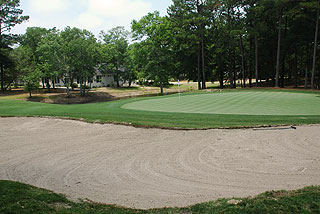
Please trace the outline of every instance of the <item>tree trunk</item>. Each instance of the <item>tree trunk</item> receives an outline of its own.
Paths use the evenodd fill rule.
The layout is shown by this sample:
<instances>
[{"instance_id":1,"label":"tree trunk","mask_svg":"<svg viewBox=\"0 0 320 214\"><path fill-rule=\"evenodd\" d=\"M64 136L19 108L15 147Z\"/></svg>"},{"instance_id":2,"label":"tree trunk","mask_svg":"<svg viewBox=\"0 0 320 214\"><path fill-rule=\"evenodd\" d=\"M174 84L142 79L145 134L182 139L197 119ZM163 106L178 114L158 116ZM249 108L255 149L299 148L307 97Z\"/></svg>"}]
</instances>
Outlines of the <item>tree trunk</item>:
<instances>
[{"instance_id":1,"label":"tree trunk","mask_svg":"<svg viewBox=\"0 0 320 214\"><path fill-rule=\"evenodd\" d=\"M259 78L258 71L258 61L259 63L258 58L259 54L258 53L258 38L256 34L255 37L255 74L256 84L255 84L257 88L259 86L258 79Z\"/></svg>"},{"instance_id":2,"label":"tree trunk","mask_svg":"<svg viewBox=\"0 0 320 214\"><path fill-rule=\"evenodd\" d=\"M224 77L223 70L220 70L219 74L220 72L219 84L220 82L220 88L223 89L224 87Z\"/></svg>"},{"instance_id":3,"label":"tree trunk","mask_svg":"<svg viewBox=\"0 0 320 214\"><path fill-rule=\"evenodd\" d=\"M72 97L70 91L68 84L66 87L66 91L68 98L71 98Z\"/></svg>"},{"instance_id":4,"label":"tree trunk","mask_svg":"<svg viewBox=\"0 0 320 214\"><path fill-rule=\"evenodd\" d=\"M29 91L29 98L32 98L32 93L33 92Z\"/></svg>"},{"instance_id":5,"label":"tree trunk","mask_svg":"<svg viewBox=\"0 0 320 214\"><path fill-rule=\"evenodd\" d=\"M234 82L235 80L233 78L233 64L230 56L229 74L230 82L230 88L234 88Z\"/></svg>"},{"instance_id":6,"label":"tree trunk","mask_svg":"<svg viewBox=\"0 0 320 214\"><path fill-rule=\"evenodd\" d=\"M276 72L276 80L275 87L279 87L279 77L280 63L281 47L281 37L282 21L282 13L283 9L281 7L279 19L279 24L278 41L277 55Z\"/></svg>"},{"instance_id":7,"label":"tree trunk","mask_svg":"<svg viewBox=\"0 0 320 214\"><path fill-rule=\"evenodd\" d=\"M4 91L5 91L4 84L4 67L2 63L1 64L1 90Z\"/></svg>"},{"instance_id":8,"label":"tree trunk","mask_svg":"<svg viewBox=\"0 0 320 214\"><path fill-rule=\"evenodd\" d=\"M308 68L306 68L305 75L305 81L304 88L307 89L308 87Z\"/></svg>"},{"instance_id":9,"label":"tree trunk","mask_svg":"<svg viewBox=\"0 0 320 214\"><path fill-rule=\"evenodd\" d=\"M294 77L294 88L298 88L298 58L297 49L295 52L295 62Z\"/></svg>"},{"instance_id":10,"label":"tree trunk","mask_svg":"<svg viewBox=\"0 0 320 214\"><path fill-rule=\"evenodd\" d=\"M198 55L198 90L201 90L201 54L199 50Z\"/></svg>"},{"instance_id":11,"label":"tree trunk","mask_svg":"<svg viewBox=\"0 0 320 214\"><path fill-rule=\"evenodd\" d=\"M83 96L83 81L81 77L80 80L80 96Z\"/></svg>"},{"instance_id":12,"label":"tree trunk","mask_svg":"<svg viewBox=\"0 0 320 214\"><path fill-rule=\"evenodd\" d=\"M204 42L204 38L202 37L204 37L202 34L201 48L202 64L202 89L206 89L206 82L205 67L205 57Z\"/></svg>"},{"instance_id":13,"label":"tree trunk","mask_svg":"<svg viewBox=\"0 0 320 214\"><path fill-rule=\"evenodd\" d=\"M69 83L66 77L63 81L62 79L63 82L66 87L66 89L67 97L70 98L72 97L70 91L69 87Z\"/></svg>"},{"instance_id":14,"label":"tree trunk","mask_svg":"<svg viewBox=\"0 0 320 214\"><path fill-rule=\"evenodd\" d=\"M320 67L319 65L318 76L318 90L320 90Z\"/></svg>"},{"instance_id":15,"label":"tree trunk","mask_svg":"<svg viewBox=\"0 0 320 214\"><path fill-rule=\"evenodd\" d=\"M249 77L249 87L251 88L253 87L252 82L252 64L253 66L252 59L253 59L252 54L252 49L253 45L252 38L251 36L249 44L250 53L248 61L248 65Z\"/></svg>"},{"instance_id":16,"label":"tree trunk","mask_svg":"<svg viewBox=\"0 0 320 214\"><path fill-rule=\"evenodd\" d=\"M311 83L311 87L312 89L316 88L313 86L315 86L314 82L315 76L316 63L316 59L318 44L317 46L318 40L319 23L320 1L320 0L319 0L318 5L317 15L316 20L316 28L315 32L314 49L313 57L312 74Z\"/></svg>"},{"instance_id":17,"label":"tree trunk","mask_svg":"<svg viewBox=\"0 0 320 214\"><path fill-rule=\"evenodd\" d=\"M87 86L87 81L85 78L84 82L83 95L84 96L86 96L87 90L86 92L87 88L86 90ZM88 91L89 93L89 90Z\"/></svg>"},{"instance_id":18,"label":"tree trunk","mask_svg":"<svg viewBox=\"0 0 320 214\"><path fill-rule=\"evenodd\" d=\"M236 60L235 53L235 49L233 49L233 77L234 75L233 80L234 84L233 85L234 88L237 88L237 81L236 66Z\"/></svg>"},{"instance_id":19,"label":"tree trunk","mask_svg":"<svg viewBox=\"0 0 320 214\"><path fill-rule=\"evenodd\" d=\"M4 91L6 91L11 85L14 81L13 79L11 82L7 84L4 88Z\"/></svg>"},{"instance_id":20,"label":"tree trunk","mask_svg":"<svg viewBox=\"0 0 320 214\"><path fill-rule=\"evenodd\" d=\"M246 86L246 78L245 73L246 75L245 66L245 57L243 43L242 35L240 35L240 46L241 50L242 64L242 73L243 85L244 89Z\"/></svg>"},{"instance_id":21,"label":"tree trunk","mask_svg":"<svg viewBox=\"0 0 320 214\"><path fill-rule=\"evenodd\" d=\"M309 46L307 43L306 48L306 64L305 79L305 84L304 88L307 89L308 87L308 80L309 76L308 74L309 70L310 54Z\"/></svg>"},{"instance_id":22,"label":"tree trunk","mask_svg":"<svg viewBox=\"0 0 320 214\"><path fill-rule=\"evenodd\" d=\"M51 93L51 88L50 83L48 78L46 78L46 83L48 91L48 93Z\"/></svg>"},{"instance_id":23,"label":"tree trunk","mask_svg":"<svg viewBox=\"0 0 320 214\"><path fill-rule=\"evenodd\" d=\"M163 84L161 82L160 84L160 88L161 96L165 95L164 94Z\"/></svg>"},{"instance_id":24,"label":"tree trunk","mask_svg":"<svg viewBox=\"0 0 320 214\"><path fill-rule=\"evenodd\" d=\"M281 77L281 82L280 87L284 88L285 87L284 82L285 75L286 71L285 60L286 62L286 58L287 52L286 54L286 49L284 48L283 58L282 62ZM286 40L287 36L287 16L285 16L285 25L284 40Z\"/></svg>"},{"instance_id":25,"label":"tree trunk","mask_svg":"<svg viewBox=\"0 0 320 214\"><path fill-rule=\"evenodd\" d=\"M45 82L44 78L41 78L42 84L42 88L45 89Z\"/></svg>"},{"instance_id":26,"label":"tree trunk","mask_svg":"<svg viewBox=\"0 0 320 214\"><path fill-rule=\"evenodd\" d=\"M233 76L234 81L232 82L234 82L233 87L233 88L237 88L237 75L234 69ZM235 63L233 64L235 65ZM235 66L233 67L235 68Z\"/></svg>"},{"instance_id":27,"label":"tree trunk","mask_svg":"<svg viewBox=\"0 0 320 214\"><path fill-rule=\"evenodd\" d=\"M117 88L120 88L119 76L117 74Z\"/></svg>"}]
</instances>

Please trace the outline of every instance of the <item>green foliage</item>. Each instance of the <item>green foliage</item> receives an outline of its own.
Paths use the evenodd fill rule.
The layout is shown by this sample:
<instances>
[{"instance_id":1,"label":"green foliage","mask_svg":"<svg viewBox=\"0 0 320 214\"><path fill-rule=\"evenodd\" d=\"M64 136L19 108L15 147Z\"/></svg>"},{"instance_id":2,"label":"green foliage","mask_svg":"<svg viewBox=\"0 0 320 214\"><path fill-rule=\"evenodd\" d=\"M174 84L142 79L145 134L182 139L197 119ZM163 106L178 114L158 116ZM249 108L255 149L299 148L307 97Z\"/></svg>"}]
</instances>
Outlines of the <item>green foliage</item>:
<instances>
[{"instance_id":1,"label":"green foliage","mask_svg":"<svg viewBox=\"0 0 320 214\"><path fill-rule=\"evenodd\" d=\"M38 48L37 51L41 57L39 59L40 64L38 64L40 68L44 73L46 78L53 79L57 77L61 78L67 87L74 78L80 79L80 85L96 74L96 67L98 63L99 50L99 46L93 34L88 31L68 27L60 32L54 29L48 31L47 35L42 39ZM85 96L85 88L81 88L80 94Z\"/></svg>"},{"instance_id":2,"label":"green foliage","mask_svg":"<svg viewBox=\"0 0 320 214\"><path fill-rule=\"evenodd\" d=\"M0 80L3 80L3 88L6 89L10 87L18 78L21 73L21 72L19 69L18 63L17 59L19 54L18 51L10 48L2 48L0 51L0 60L2 64L4 72L3 75L0 75Z\"/></svg>"},{"instance_id":3,"label":"green foliage","mask_svg":"<svg viewBox=\"0 0 320 214\"><path fill-rule=\"evenodd\" d=\"M10 85L16 78L16 73L14 68L16 63L14 58L12 58L11 50L10 45L11 45L17 42L17 35L7 34L15 25L20 24L30 18L27 16L22 16L23 10L20 9L20 0L0 0L0 61L1 73L0 77L1 83L1 90L6 90Z\"/></svg>"},{"instance_id":4,"label":"green foliage","mask_svg":"<svg viewBox=\"0 0 320 214\"><path fill-rule=\"evenodd\" d=\"M117 87L121 87L119 83L120 79L126 80L130 79L125 68L129 68L126 64L128 56L128 42L129 32L124 29L124 27L117 27L110 30L106 33L101 30L100 36L103 41L102 48L102 58L100 61L101 65L100 66L101 70L105 73L109 73L114 74L117 86Z\"/></svg>"},{"instance_id":5,"label":"green foliage","mask_svg":"<svg viewBox=\"0 0 320 214\"><path fill-rule=\"evenodd\" d=\"M163 94L163 86L167 85L170 77L170 73L173 68L173 62L171 57L171 48L170 43L172 40L173 35L171 29L171 22L165 17L160 17L159 12L153 12L155 13L150 13L142 18L138 21L133 20L132 25L132 29L135 40L140 40L140 43L134 47L133 51L136 55L135 59L134 59L138 66L137 66L140 71L139 76L144 78L144 79L153 81L157 85L161 87L161 94Z\"/></svg>"},{"instance_id":6,"label":"green foliage","mask_svg":"<svg viewBox=\"0 0 320 214\"><path fill-rule=\"evenodd\" d=\"M0 35L5 32L7 32L11 30L15 25L20 24L25 21L29 19L29 17L27 16L21 16L23 12L23 10L19 9L20 5L20 0L0 0L0 7L1 27L1 31Z\"/></svg>"},{"instance_id":7,"label":"green foliage","mask_svg":"<svg viewBox=\"0 0 320 214\"><path fill-rule=\"evenodd\" d=\"M279 27L282 38L280 58L280 85L284 88L285 82L292 83L294 78L296 88L310 73L313 42L318 1L262 0L258 1L254 0L243 1L237 0L173 0L171 5L168 9L168 16L161 17L158 11L146 15L139 20L132 20L132 31L133 43L129 42L131 35L124 27L117 27L105 32L101 32L99 42L90 31L67 27L62 31L37 27L28 28L25 34L20 39L20 48L23 48L24 62L20 63L19 58L16 54L9 54L12 50L8 47L18 37L2 34L9 30L15 25L27 20L28 16L21 16L23 10L19 9L20 0L1 1L1 40L0 59L2 64L2 88L8 87L18 76L17 68L42 71L41 78L49 85L49 81L58 78L62 79L67 87L76 77L82 85L94 76L97 68L104 74L112 74L117 85L120 86L120 81L134 82L137 78L142 82L153 82L162 88L170 78L191 80L201 82L204 89L207 81L219 81L222 89L227 82L232 87L236 87L237 80L243 79L242 87L245 87L244 81L249 78L251 87L256 72L258 79L265 80L269 86L274 84L276 67L278 31L280 14L283 15L283 24ZM81 88L81 94L85 96L85 90ZM308 77L304 82L308 87ZM320 74L314 75L320 80ZM319 55L314 61L319 62Z\"/></svg>"},{"instance_id":8,"label":"green foliage","mask_svg":"<svg viewBox=\"0 0 320 214\"><path fill-rule=\"evenodd\" d=\"M72 88L78 88L78 84L76 83L71 83L70 86Z\"/></svg>"},{"instance_id":9,"label":"green foliage","mask_svg":"<svg viewBox=\"0 0 320 214\"><path fill-rule=\"evenodd\" d=\"M23 78L21 79L24 81L25 91L29 92L31 98L31 92L39 88L39 84L41 75L41 72L39 70L35 70L35 71L24 74Z\"/></svg>"},{"instance_id":10,"label":"green foliage","mask_svg":"<svg viewBox=\"0 0 320 214\"><path fill-rule=\"evenodd\" d=\"M102 213L127 214L151 213L156 214L180 213L209 214L221 213L226 214L247 214L251 213L290 214L302 213L309 214L319 213L320 205L320 187L316 186L312 187L308 187L294 191L276 191L264 193L254 198L228 199L222 199L215 201L199 204L185 208L170 208L143 210L138 210L118 207L111 205L107 205L90 202L80 202L76 203L68 200L65 196L57 194L47 190L20 183L8 181L0 181L0 213L10 213L14 214L33 213L45 214L52 213L59 213L63 214L70 213L89 214L87 213L98 214ZM229 202L233 200L238 202L234 204Z\"/></svg>"}]
</instances>

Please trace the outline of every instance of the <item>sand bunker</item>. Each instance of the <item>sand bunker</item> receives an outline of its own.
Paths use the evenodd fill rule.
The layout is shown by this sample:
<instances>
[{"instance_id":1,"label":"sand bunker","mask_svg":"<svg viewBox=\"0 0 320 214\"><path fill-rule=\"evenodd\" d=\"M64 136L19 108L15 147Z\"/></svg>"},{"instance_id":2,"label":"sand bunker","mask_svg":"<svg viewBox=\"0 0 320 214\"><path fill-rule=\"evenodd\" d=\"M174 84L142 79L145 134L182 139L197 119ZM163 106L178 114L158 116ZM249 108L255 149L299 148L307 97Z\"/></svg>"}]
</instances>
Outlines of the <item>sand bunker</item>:
<instances>
[{"instance_id":1,"label":"sand bunker","mask_svg":"<svg viewBox=\"0 0 320 214\"><path fill-rule=\"evenodd\" d=\"M223 197L239 197L255 195L268 190L289 189L295 189L310 185L320 185L320 126L303 126L296 129L258 129L236 130L180 131L153 129L144 129L115 125L88 124L83 122L41 118L0 118L0 180L14 180L49 189L59 193L63 193L75 199L80 198L87 198L94 201L125 206L135 208L155 208L169 206L184 206L217 199Z\"/></svg>"}]
</instances>

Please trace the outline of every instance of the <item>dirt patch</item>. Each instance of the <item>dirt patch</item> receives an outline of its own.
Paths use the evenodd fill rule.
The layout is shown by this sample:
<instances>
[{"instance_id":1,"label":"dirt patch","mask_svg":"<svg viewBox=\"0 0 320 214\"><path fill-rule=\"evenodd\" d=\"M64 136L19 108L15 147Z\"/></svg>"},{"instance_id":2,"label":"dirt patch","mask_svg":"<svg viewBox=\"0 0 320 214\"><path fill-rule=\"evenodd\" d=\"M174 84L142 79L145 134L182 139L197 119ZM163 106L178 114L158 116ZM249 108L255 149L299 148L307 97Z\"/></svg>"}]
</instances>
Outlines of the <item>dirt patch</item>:
<instances>
[{"instance_id":1,"label":"dirt patch","mask_svg":"<svg viewBox=\"0 0 320 214\"><path fill-rule=\"evenodd\" d=\"M251 129L241 130L225 130L179 131L155 129L143 129L118 125L88 124L84 122L42 118L0 118L0 179L19 181L67 195L75 199L86 198L98 202L136 208L153 208L171 206L185 206L226 197L243 197L252 196L267 191L284 189L288 190L301 188L307 186L320 184L320 146L319 125L311 126L302 126L292 129L255 130Z\"/></svg>"},{"instance_id":2,"label":"dirt patch","mask_svg":"<svg viewBox=\"0 0 320 214\"><path fill-rule=\"evenodd\" d=\"M122 88L103 88L93 89L89 91L85 96L81 97L78 88L71 92L72 97L68 98L66 94L65 89L60 88L58 89L51 89L50 93L45 89L40 89L32 93L32 97L29 99L29 94L25 92L21 89L16 89L9 91L4 92L0 92L0 97L7 97L10 99L24 100L26 101L46 103L57 104L81 104L88 103L103 102L121 99L126 98L138 97L149 96L155 96L159 95L159 89L154 87L130 87L124 87ZM167 88L165 90L165 94L170 94L177 93L182 90Z\"/></svg>"}]
</instances>

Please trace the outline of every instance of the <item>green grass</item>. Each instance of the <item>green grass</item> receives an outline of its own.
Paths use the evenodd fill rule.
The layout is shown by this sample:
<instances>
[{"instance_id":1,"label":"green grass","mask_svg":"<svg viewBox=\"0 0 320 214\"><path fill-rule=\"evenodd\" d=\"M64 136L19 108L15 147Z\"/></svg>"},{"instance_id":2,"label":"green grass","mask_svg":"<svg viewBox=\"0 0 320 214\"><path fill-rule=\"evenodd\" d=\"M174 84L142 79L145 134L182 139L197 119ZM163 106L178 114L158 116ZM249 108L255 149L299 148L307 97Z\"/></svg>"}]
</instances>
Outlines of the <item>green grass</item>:
<instances>
[{"instance_id":1,"label":"green grass","mask_svg":"<svg viewBox=\"0 0 320 214\"><path fill-rule=\"evenodd\" d=\"M258 115L320 115L320 98L319 94L306 93L274 92L267 92L245 91L241 93L205 93L192 95L164 97L160 99L151 99L129 103L123 106L123 108L128 109L163 112L190 113L217 114Z\"/></svg>"},{"instance_id":2,"label":"green grass","mask_svg":"<svg viewBox=\"0 0 320 214\"><path fill-rule=\"evenodd\" d=\"M24 184L10 181L0 181L0 214L27 214L31 213L40 214L54 213L65 214L76 213L80 214L84 213L93 214L111 213L118 214L161 213L178 213L185 214L189 213L200 214L255 214L257 213L262 214L266 213L271 214L315 214L320 213L320 186L307 187L296 191L287 191L267 192L253 198L231 199L222 199L215 201L199 204L184 208L170 208L146 210L137 210L118 207L111 205L106 205L90 202L73 202L69 200L64 196L49 191Z\"/></svg>"},{"instance_id":3,"label":"green grass","mask_svg":"<svg viewBox=\"0 0 320 214\"><path fill-rule=\"evenodd\" d=\"M125 99L111 102L71 105L60 105L30 102L19 100L13 100L8 97L0 97L0 116L50 116L66 118L81 119L89 122L116 123L131 124L137 126L180 128L210 128L233 127L246 127L280 125L320 124L320 93L299 91L287 92L272 90L250 90L228 91L228 90L221 93L217 92L209 93L186 93L180 96L180 102L178 94L161 97L148 97L129 99Z\"/></svg>"}]
</instances>

